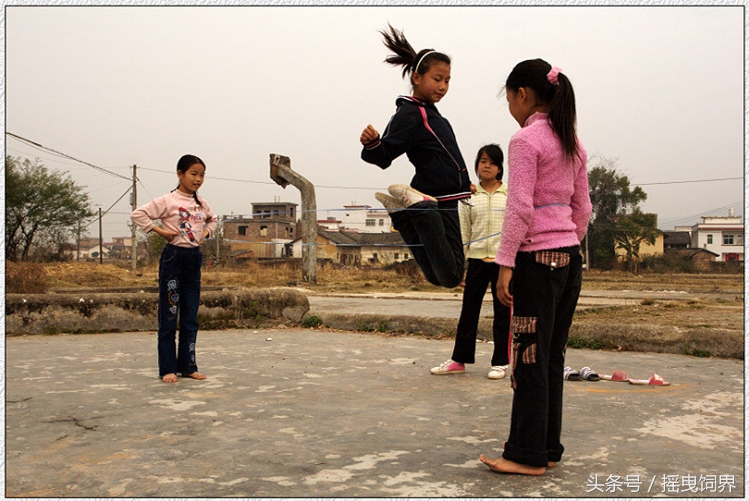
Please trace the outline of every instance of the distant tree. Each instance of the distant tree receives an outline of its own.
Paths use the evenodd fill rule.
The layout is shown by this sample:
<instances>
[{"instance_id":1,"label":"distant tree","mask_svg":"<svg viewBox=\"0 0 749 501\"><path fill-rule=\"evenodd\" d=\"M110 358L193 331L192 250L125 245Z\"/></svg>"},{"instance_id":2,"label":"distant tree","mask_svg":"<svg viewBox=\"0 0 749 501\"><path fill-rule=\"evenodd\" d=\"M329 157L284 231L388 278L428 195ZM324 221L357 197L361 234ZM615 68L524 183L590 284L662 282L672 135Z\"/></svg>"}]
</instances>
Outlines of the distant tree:
<instances>
[{"instance_id":1,"label":"distant tree","mask_svg":"<svg viewBox=\"0 0 749 501\"><path fill-rule=\"evenodd\" d=\"M589 168L588 175L590 196L593 207L593 211L587 236L588 242L590 266L598 268L612 268L615 262L615 256L616 236L620 233L619 224L625 221L622 217L639 210L639 204L647 200L647 195L638 185L631 189L628 177L617 173L616 160L600 157L592 157L589 162L594 164L594 168Z\"/></svg>"},{"instance_id":2,"label":"distant tree","mask_svg":"<svg viewBox=\"0 0 749 501\"><path fill-rule=\"evenodd\" d=\"M75 244L70 243L70 238L72 234L69 229L63 229L47 232L45 232L35 239L33 249L29 254L31 260L38 261L68 261L74 259Z\"/></svg>"},{"instance_id":3,"label":"distant tree","mask_svg":"<svg viewBox=\"0 0 749 501\"><path fill-rule=\"evenodd\" d=\"M656 227L657 223L657 216L654 214L646 214L637 208L630 214L620 216L617 225L617 230L615 237L616 248L621 249L625 251L625 260L628 270L636 275L639 271L639 266L641 259L640 252L639 254L641 244L646 243L653 245L659 233Z\"/></svg>"},{"instance_id":4,"label":"distant tree","mask_svg":"<svg viewBox=\"0 0 749 501\"><path fill-rule=\"evenodd\" d=\"M167 246L167 241L156 232L151 231L145 234L144 238L146 250L146 255L149 263L158 262L163 249ZM156 224L160 226L160 222Z\"/></svg>"},{"instance_id":5,"label":"distant tree","mask_svg":"<svg viewBox=\"0 0 749 501\"><path fill-rule=\"evenodd\" d=\"M27 260L35 243L43 240L57 242L76 233L79 222L94 215L89 206L89 196L65 173L50 171L36 159L33 163L27 159L15 158L6 155L5 246L6 258L11 261Z\"/></svg>"},{"instance_id":6,"label":"distant tree","mask_svg":"<svg viewBox=\"0 0 749 501\"><path fill-rule=\"evenodd\" d=\"M219 225L211 238L205 241L201 244L201 248L204 258L204 263L209 260L216 262L219 262L231 254L231 243L224 238L223 231L223 226Z\"/></svg>"}]
</instances>

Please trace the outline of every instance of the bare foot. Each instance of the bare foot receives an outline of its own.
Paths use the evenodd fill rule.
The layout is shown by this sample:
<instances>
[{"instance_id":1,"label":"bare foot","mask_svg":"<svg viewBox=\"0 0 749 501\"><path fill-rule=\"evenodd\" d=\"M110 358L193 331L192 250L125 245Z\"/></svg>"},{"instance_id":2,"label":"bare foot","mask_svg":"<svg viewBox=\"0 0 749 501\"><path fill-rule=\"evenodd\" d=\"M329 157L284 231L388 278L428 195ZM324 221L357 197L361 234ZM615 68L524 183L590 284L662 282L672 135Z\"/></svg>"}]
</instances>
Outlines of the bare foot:
<instances>
[{"instance_id":1,"label":"bare foot","mask_svg":"<svg viewBox=\"0 0 749 501\"><path fill-rule=\"evenodd\" d=\"M190 374L186 374L183 376L192 378L198 380L203 380L207 378L207 376L196 371Z\"/></svg>"},{"instance_id":2,"label":"bare foot","mask_svg":"<svg viewBox=\"0 0 749 501\"><path fill-rule=\"evenodd\" d=\"M547 466L548 468L552 468L556 466L557 464L557 462L548 461ZM505 449L506 441L503 441L501 445L503 449Z\"/></svg>"},{"instance_id":3,"label":"bare foot","mask_svg":"<svg viewBox=\"0 0 749 501\"><path fill-rule=\"evenodd\" d=\"M547 469L544 467L535 467L514 462L503 458L499 458L494 460L487 458L482 454L479 459L493 471L500 473L517 474L540 476L544 474Z\"/></svg>"},{"instance_id":4,"label":"bare foot","mask_svg":"<svg viewBox=\"0 0 749 501\"><path fill-rule=\"evenodd\" d=\"M167 374L162 377L162 381L168 383L176 383L178 380L176 374L172 373L168 373L170 374Z\"/></svg>"}]
</instances>

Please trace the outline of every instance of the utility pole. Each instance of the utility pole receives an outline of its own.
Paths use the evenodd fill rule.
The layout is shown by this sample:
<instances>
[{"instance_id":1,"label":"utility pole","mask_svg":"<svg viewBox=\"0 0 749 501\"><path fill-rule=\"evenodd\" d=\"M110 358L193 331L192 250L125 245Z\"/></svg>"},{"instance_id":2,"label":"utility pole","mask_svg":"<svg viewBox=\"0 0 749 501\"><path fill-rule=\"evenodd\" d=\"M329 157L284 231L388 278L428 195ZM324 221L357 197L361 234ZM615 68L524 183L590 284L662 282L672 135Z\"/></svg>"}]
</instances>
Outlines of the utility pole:
<instances>
[{"instance_id":1,"label":"utility pole","mask_svg":"<svg viewBox=\"0 0 749 501\"><path fill-rule=\"evenodd\" d=\"M136 227L135 223L131 221L130 223L131 229L131 239L132 269L136 271L137 261L137 250L136 231ZM137 166L133 164L133 171L131 201L131 207L133 211L137 208L137 175L136 177Z\"/></svg>"},{"instance_id":2,"label":"utility pole","mask_svg":"<svg viewBox=\"0 0 749 501\"><path fill-rule=\"evenodd\" d=\"M79 220L78 224L78 228L76 236L77 236L76 245L76 261L80 261L80 242L81 228L81 224Z\"/></svg>"},{"instance_id":3,"label":"utility pole","mask_svg":"<svg viewBox=\"0 0 749 501\"><path fill-rule=\"evenodd\" d=\"M102 227L102 211L100 206L98 210L99 214L99 259L101 265L103 262L103 250Z\"/></svg>"},{"instance_id":4,"label":"utility pole","mask_svg":"<svg viewBox=\"0 0 749 501\"><path fill-rule=\"evenodd\" d=\"M216 265L220 265L220 235L221 229L220 225L221 221L219 220L216 230L215 238L216 240Z\"/></svg>"}]
</instances>

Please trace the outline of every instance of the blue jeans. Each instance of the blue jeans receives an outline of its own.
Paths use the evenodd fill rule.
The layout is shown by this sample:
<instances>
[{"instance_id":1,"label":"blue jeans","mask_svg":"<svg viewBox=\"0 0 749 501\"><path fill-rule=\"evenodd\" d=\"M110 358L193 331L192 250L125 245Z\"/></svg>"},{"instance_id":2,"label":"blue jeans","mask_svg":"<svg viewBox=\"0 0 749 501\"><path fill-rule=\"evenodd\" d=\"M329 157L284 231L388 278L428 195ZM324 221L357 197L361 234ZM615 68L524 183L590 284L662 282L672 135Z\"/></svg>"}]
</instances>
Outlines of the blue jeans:
<instances>
[{"instance_id":1,"label":"blue jeans","mask_svg":"<svg viewBox=\"0 0 749 501\"><path fill-rule=\"evenodd\" d=\"M475 363L475 357L477 330L482 305L487 286L490 286L493 303L493 331L494 349L491 361L491 366L501 366L509 364L508 351L510 324L510 309L502 304L497 298L496 285L500 266L493 262L486 262L479 259L468 259L468 266L466 274L461 313L457 328L454 348L451 360L469 365Z\"/></svg>"},{"instance_id":2,"label":"blue jeans","mask_svg":"<svg viewBox=\"0 0 749 501\"><path fill-rule=\"evenodd\" d=\"M512 374L511 378L514 391L511 417L510 434L503 453L503 458L522 464L545 467L548 463L560 461L564 448L560 441L562 422L563 373L566 345L582 282L582 258L579 253L579 246L552 250L558 255L549 260L553 265L545 265L542 252L518 252L511 284L513 299L513 315L511 327L513 334ZM569 256L569 264L563 266L563 259L558 259L561 254Z\"/></svg>"},{"instance_id":3,"label":"blue jeans","mask_svg":"<svg viewBox=\"0 0 749 501\"><path fill-rule=\"evenodd\" d=\"M190 248L180 247L169 244L164 249L161 255L159 265L158 352L159 373L160 377L170 373L187 375L197 371L195 348L198 326L197 312L199 308L202 255L199 247ZM175 346L175 340L179 318L179 333L178 346Z\"/></svg>"},{"instance_id":4,"label":"blue jeans","mask_svg":"<svg viewBox=\"0 0 749 501\"><path fill-rule=\"evenodd\" d=\"M434 202L420 202L413 204L406 209L390 213L392 225L401 235L427 279L432 284L449 288L457 287L462 280L464 265L464 254L457 205L457 200L438 204Z\"/></svg>"}]
</instances>

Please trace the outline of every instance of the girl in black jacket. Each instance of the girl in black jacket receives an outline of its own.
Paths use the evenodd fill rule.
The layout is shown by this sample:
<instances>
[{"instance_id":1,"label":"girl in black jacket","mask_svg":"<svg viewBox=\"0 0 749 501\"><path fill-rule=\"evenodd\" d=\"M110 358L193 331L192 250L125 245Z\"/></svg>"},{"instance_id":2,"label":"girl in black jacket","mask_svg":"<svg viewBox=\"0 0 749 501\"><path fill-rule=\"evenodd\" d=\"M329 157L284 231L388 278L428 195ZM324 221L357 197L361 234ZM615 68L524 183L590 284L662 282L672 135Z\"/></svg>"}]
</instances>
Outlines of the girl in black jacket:
<instances>
[{"instance_id":1,"label":"girl in black jacket","mask_svg":"<svg viewBox=\"0 0 749 501\"><path fill-rule=\"evenodd\" d=\"M470 199L472 188L465 164L449 121L440 115L435 106L448 91L450 79L450 57L429 48L416 52L402 34L390 26L388 31L381 32L386 46L394 53L385 60L390 64L403 66L403 76L410 74L413 96L400 96L396 101L397 110L386 127L382 136L369 124L359 137L363 147L361 156L364 161L377 165L383 169L389 167L394 159L404 153L417 170L410 185L393 185L389 187L390 196L379 192L375 196L389 210L392 223L410 249L428 281L436 285L452 288L458 286L463 278L464 258L457 207L458 201Z\"/></svg>"}]
</instances>

